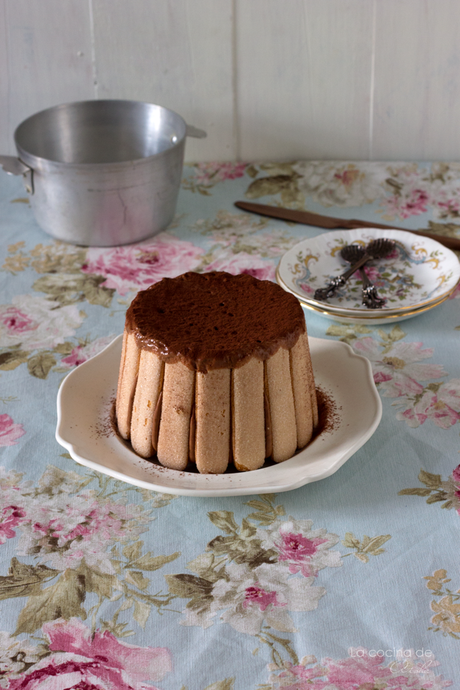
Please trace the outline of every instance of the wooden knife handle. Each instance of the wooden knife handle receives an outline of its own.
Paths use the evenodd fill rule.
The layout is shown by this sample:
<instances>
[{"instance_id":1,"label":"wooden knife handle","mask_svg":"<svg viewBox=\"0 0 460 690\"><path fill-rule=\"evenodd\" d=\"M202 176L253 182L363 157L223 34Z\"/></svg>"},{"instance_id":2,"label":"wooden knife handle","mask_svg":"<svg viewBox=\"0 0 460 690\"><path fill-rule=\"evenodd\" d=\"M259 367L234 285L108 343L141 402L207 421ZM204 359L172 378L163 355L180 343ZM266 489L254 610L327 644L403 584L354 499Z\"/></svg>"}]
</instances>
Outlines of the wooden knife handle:
<instances>
[{"instance_id":1,"label":"wooden knife handle","mask_svg":"<svg viewBox=\"0 0 460 690\"><path fill-rule=\"evenodd\" d=\"M421 230L410 230L406 228L402 228L397 226L392 226L376 223L369 221L362 221L354 219L345 221L348 229L375 227L383 229L394 229L412 233L416 235L420 235L434 240L446 247L452 250L460 251L460 239L443 235L439 235Z\"/></svg>"},{"instance_id":2,"label":"wooden knife handle","mask_svg":"<svg viewBox=\"0 0 460 690\"><path fill-rule=\"evenodd\" d=\"M419 235L432 239L451 250L460 251L460 238L439 235L422 230L412 230L392 225L380 224L369 220L365 221L356 219L342 219L329 216L325 216L311 212L285 208L250 202L240 201L236 201L234 205L243 210L270 217L327 229L344 229L367 228L372 227L391 230L394 229Z\"/></svg>"}]
</instances>

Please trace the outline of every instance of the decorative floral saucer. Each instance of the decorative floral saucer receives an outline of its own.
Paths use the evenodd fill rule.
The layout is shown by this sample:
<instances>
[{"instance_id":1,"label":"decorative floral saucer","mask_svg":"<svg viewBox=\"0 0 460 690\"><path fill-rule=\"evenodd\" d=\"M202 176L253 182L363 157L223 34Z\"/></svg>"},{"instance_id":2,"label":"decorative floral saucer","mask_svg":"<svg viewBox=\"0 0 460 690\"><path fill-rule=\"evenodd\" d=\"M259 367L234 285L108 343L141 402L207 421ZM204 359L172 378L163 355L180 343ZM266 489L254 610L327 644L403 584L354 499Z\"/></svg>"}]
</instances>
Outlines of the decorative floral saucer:
<instances>
[{"instance_id":1,"label":"decorative floral saucer","mask_svg":"<svg viewBox=\"0 0 460 690\"><path fill-rule=\"evenodd\" d=\"M415 316L417 312L436 306L446 299L455 288L460 278L460 263L455 253L434 240L403 231L364 228L362 229L329 231L313 238L304 240L285 253L281 259L277 271L277 280L282 287L296 295L304 305L320 313L351 318L357 317L381 321L391 315L399 319ZM387 300L385 308L376 310L367 309L361 302L362 283L358 271L334 296L323 302L314 299L315 289L327 285L331 280L346 271L349 266L341 257L340 250L347 244L355 243L364 247L372 240L380 237L392 239L396 242L395 250L386 258L366 263L366 273L377 288L378 294Z\"/></svg>"},{"instance_id":2,"label":"decorative floral saucer","mask_svg":"<svg viewBox=\"0 0 460 690\"><path fill-rule=\"evenodd\" d=\"M423 307L412 310L406 310L399 313L385 313L385 310L369 310L370 314L348 315L341 312L337 312L330 308L326 308L317 307L300 300L301 305L311 311L315 312L332 321L339 321L343 323L367 325L390 325L400 321L415 317L437 306L448 299L449 294L438 301ZM288 289L283 285L286 290Z\"/></svg>"}]
</instances>

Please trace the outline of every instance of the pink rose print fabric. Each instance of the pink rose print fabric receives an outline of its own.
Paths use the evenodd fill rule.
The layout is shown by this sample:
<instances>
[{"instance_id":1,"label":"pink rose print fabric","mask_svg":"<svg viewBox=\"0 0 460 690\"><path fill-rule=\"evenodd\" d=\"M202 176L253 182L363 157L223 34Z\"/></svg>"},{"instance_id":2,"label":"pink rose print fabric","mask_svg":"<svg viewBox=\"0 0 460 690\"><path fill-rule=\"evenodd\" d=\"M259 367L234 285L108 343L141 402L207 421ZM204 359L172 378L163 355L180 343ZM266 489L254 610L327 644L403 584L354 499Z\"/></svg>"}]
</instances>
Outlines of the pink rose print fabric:
<instances>
[{"instance_id":1,"label":"pink rose print fabric","mask_svg":"<svg viewBox=\"0 0 460 690\"><path fill-rule=\"evenodd\" d=\"M275 522L265 530L259 530L258 535L265 548L274 548L278 555L278 561L288 568L291 574L301 573L304 578L317 577L320 570L327 567L337 567L341 565L340 554L330 548L338 542L336 535L328 534L326 529L322 528L313 530L311 520L296 520L290 516L289 520L281 522Z\"/></svg>"},{"instance_id":2,"label":"pink rose print fabric","mask_svg":"<svg viewBox=\"0 0 460 690\"><path fill-rule=\"evenodd\" d=\"M456 509L457 512L460 516L460 465L455 468L452 474L451 478L453 483L454 483L455 489Z\"/></svg>"},{"instance_id":3,"label":"pink rose print fabric","mask_svg":"<svg viewBox=\"0 0 460 690\"><path fill-rule=\"evenodd\" d=\"M11 347L18 346L29 351L42 348L52 348L61 343L67 338L75 335L76 329L82 324L83 316L76 305L61 306L57 301L48 299L44 297L27 294L14 296L11 305L0 305L0 342L2 347Z\"/></svg>"},{"instance_id":4,"label":"pink rose print fabric","mask_svg":"<svg viewBox=\"0 0 460 690\"><path fill-rule=\"evenodd\" d=\"M325 658L318 662L314 656L305 656L298 665L288 662L280 670L275 663L271 667L272 673L267 689L272 690L369 690L379 689L386 690L440 690L452 686L451 681L444 680L443 676L435 675L434 670L438 664L432 652L417 654L418 650L393 649L369 650L362 648L350 648L348 658L339 659Z\"/></svg>"},{"instance_id":5,"label":"pink rose print fabric","mask_svg":"<svg viewBox=\"0 0 460 690\"><path fill-rule=\"evenodd\" d=\"M43 625L43 632L48 641L50 654L34 664L21 676L10 680L7 690L59 690L74 688L89 690L155 690L151 682L161 681L172 669L171 653L166 648L141 647L118 641L109 631L100 632L96 631L92 636L90 630L77 618L69 621L60 620Z\"/></svg>"},{"instance_id":6,"label":"pink rose print fabric","mask_svg":"<svg viewBox=\"0 0 460 690\"><path fill-rule=\"evenodd\" d=\"M163 233L151 240L137 245L131 245L109 249L89 248L87 254L87 261L82 267L83 273L103 275L105 279L103 286L114 289L121 295L125 295L131 291L139 291L160 280L164 277L174 277L187 271L197 269L204 251L190 242L177 239L171 235Z\"/></svg>"},{"instance_id":7,"label":"pink rose print fabric","mask_svg":"<svg viewBox=\"0 0 460 690\"><path fill-rule=\"evenodd\" d=\"M17 553L24 556L32 556L39 562L53 568L56 573L70 569L74 570L83 564L99 573L112 574L116 571L109 548L138 540L140 534L146 531L150 521L149 512L140 505L128 502L123 496L117 500L99 495L95 490L78 491L80 484L78 475L61 475L51 467L41 478L39 489L35 489L19 475L13 472L0 471L0 544L18 536Z\"/></svg>"},{"instance_id":8,"label":"pink rose print fabric","mask_svg":"<svg viewBox=\"0 0 460 690\"><path fill-rule=\"evenodd\" d=\"M400 339L396 341L381 341L370 336L356 339L352 344L354 350L369 359L372 365L375 381L383 397L395 398L398 410L396 418L406 423L409 427L416 428L429 421L444 430L460 422L460 379L456 378L445 381L447 374L442 365L426 361L434 357L434 348L425 348L422 342L406 342Z\"/></svg>"},{"instance_id":9,"label":"pink rose print fabric","mask_svg":"<svg viewBox=\"0 0 460 690\"><path fill-rule=\"evenodd\" d=\"M11 446L17 444L19 439L26 433L24 428L21 424L15 423L9 415L5 413L6 414L0 414L0 446Z\"/></svg>"},{"instance_id":10,"label":"pink rose print fabric","mask_svg":"<svg viewBox=\"0 0 460 690\"><path fill-rule=\"evenodd\" d=\"M105 336L100 338L99 338L92 342L85 345L78 345L72 349L71 353L61 359L61 366L70 369L81 364L82 364L100 352L112 342L114 336Z\"/></svg>"},{"instance_id":11,"label":"pink rose print fabric","mask_svg":"<svg viewBox=\"0 0 460 690\"><path fill-rule=\"evenodd\" d=\"M311 611L317 608L320 600L326 593L326 589L316 583L320 570L327 568L339 568L342 564L340 553L332 548L338 543L339 537L323 528L312 529L312 520L273 519L267 528L249 528L247 524L242 528L240 536L231 515L223 511L209 515L214 522L225 529L228 524L235 525L235 536L227 538L228 554L233 554L233 549L237 548L237 557L221 558L227 551L222 549L219 538L208 544L208 551L220 553L219 568L214 570L214 561L203 555L188 566L200 575L199 586L194 577L183 574L168 577L168 581L174 592L184 578L189 578L188 592L182 594L189 597L193 591L193 584L197 585L196 597L202 599L200 606L187 606L182 624L188 626L196 625L206 628L221 620L239 632L254 636L262 634L269 627L279 631L295 631L295 625L290 613Z\"/></svg>"},{"instance_id":12,"label":"pink rose print fabric","mask_svg":"<svg viewBox=\"0 0 460 690\"><path fill-rule=\"evenodd\" d=\"M458 546L460 508L460 284L438 305L403 321L383 312L379 322L330 320L304 307L308 336L315 339L313 368L321 395L321 424L311 444L285 463L272 463L248 474L230 468L223 476L201 476L202 493L194 490L196 467L179 473L137 455L113 426L119 363L110 344L122 334L128 306L135 294L158 282L187 272L222 271L276 282L278 262L293 249L301 288L311 296L317 287L309 269L318 257L297 245L328 230L243 211L234 204L242 199L345 219L360 218L373 227L381 223L460 238L460 162L284 161L202 161L184 165L176 217L166 231L134 245L103 248L71 245L46 236L35 222L20 179L0 174L0 610L0 690L443 690L460 686L460 584ZM416 256L400 247L395 272L376 262L365 269L379 291L390 290L396 305L413 290L434 297L435 287L415 284L414 261L438 268L439 289L455 274L456 263L441 271L444 261L435 246L426 253L423 239L408 235ZM383 415L370 435L354 426L352 411L360 386L346 391L338 367L359 354L368 388L374 380ZM185 36L194 4L189 2L189 15L177 23L174 11L155 12L156 32L162 19ZM332 337L347 355L340 362L327 357ZM58 401L63 404L67 439L57 433ZM301 486L285 483L298 467ZM273 410L266 410L267 435ZM339 22L342 3L334 3ZM363 27L373 13L363 12ZM87 399L96 413L87 415Z\"/></svg>"},{"instance_id":13,"label":"pink rose print fabric","mask_svg":"<svg viewBox=\"0 0 460 690\"><path fill-rule=\"evenodd\" d=\"M0 513L0 544L4 543L9 539L16 537L16 529L22 522L26 515L24 509L18 506L12 504L3 506Z\"/></svg>"},{"instance_id":14,"label":"pink rose print fabric","mask_svg":"<svg viewBox=\"0 0 460 690\"><path fill-rule=\"evenodd\" d=\"M233 275L244 274L248 274L260 280L274 280L276 271L275 266L272 262L260 260L252 255L240 253L226 258L218 258L206 267L206 272L213 271L225 271Z\"/></svg>"},{"instance_id":15,"label":"pink rose print fabric","mask_svg":"<svg viewBox=\"0 0 460 690\"><path fill-rule=\"evenodd\" d=\"M197 164L194 171L194 175L196 183L208 186L227 180L231 180L239 178L244 175L246 167L246 163L220 162L207 162Z\"/></svg>"}]
</instances>

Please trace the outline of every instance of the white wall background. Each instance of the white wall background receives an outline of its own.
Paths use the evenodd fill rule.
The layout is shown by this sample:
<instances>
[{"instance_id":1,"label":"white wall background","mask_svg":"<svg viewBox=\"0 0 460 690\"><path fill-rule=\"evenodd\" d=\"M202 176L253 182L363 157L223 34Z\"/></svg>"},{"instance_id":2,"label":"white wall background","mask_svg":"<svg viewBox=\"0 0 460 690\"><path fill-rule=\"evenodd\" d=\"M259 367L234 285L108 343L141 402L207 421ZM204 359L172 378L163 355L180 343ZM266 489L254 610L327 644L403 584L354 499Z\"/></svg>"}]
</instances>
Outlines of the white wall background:
<instances>
[{"instance_id":1,"label":"white wall background","mask_svg":"<svg viewBox=\"0 0 460 690\"><path fill-rule=\"evenodd\" d=\"M177 110L188 123L208 131L207 140L187 139L186 160L253 160L305 158L372 160L460 160L460 0L0 0L0 154L14 154L13 131L21 121L38 110L63 102L99 98L124 98L149 101Z\"/></svg>"}]
</instances>

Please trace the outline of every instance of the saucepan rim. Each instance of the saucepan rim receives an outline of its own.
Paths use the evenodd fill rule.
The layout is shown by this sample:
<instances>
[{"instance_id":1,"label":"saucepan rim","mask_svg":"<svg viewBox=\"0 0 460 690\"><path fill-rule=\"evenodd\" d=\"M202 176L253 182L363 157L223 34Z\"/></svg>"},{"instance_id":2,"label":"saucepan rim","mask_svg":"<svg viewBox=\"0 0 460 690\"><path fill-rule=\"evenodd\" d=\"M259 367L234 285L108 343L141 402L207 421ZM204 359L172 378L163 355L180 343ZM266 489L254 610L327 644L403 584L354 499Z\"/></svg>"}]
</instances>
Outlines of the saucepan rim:
<instances>
[{"instance_id":1,"label":"saucepan rim","mask_svg":"<svg viewBox=\"0 0 460 690\"><path fill-rule=\"evenodd\" d=\"M31 167L44 167L48 166L77 169L85 169L99 167L108 167L112 166L118 168L125 165L132 165L159 159L165 156L171 155L172 151L183 145L184 141L188 134L188 126L183 117L175 111L160 105L148 102L129 99L92 99L94 100L74 101L60 104L38 111L25 119L17 126L14 132L14 140L20 160ZM33 153L21 141L22 131L34 121L59 110L74 108L94 108L108 106L116 106L120 104L137 107L142 106L150 106L170 114L175 118L182 131L178 133L177 139L161 151L149 155L135 158L110 161L89 162L67 161L58 160ZM189 136L197 136L190 132Z\"/></svg>"}]
</instances>

